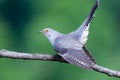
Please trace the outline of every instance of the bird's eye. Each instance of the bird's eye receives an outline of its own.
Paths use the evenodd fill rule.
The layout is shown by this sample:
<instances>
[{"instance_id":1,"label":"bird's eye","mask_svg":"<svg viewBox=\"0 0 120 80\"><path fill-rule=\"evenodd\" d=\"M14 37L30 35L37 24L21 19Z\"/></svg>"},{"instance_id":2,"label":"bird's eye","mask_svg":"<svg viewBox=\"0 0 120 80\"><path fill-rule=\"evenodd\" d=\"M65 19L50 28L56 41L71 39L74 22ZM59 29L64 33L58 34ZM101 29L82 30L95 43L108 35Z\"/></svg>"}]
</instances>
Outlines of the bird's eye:
<instances>
[{"instance_id":1,"label":"bird's eye","mask_svg":"<svg viewBox=\"0 0 120 80\"><path fill-rule=\"evenodd\" d=\"M45 32L46 32L50 31L46 29Z\"/></svg>"}]
</instances>

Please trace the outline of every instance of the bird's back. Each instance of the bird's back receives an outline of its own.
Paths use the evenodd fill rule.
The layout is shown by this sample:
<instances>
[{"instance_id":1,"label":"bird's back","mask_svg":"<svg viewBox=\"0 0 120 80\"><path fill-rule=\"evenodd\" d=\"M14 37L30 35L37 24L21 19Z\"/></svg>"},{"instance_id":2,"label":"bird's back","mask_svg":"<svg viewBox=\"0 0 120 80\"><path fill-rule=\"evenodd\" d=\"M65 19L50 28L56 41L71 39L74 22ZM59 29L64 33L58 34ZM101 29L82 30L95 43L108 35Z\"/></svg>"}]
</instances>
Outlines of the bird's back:
<instances>
[{"instance_id":1,"label":"bird's back","mask_svg":"<svg viewBox=\"0 0 120 80\"><path fill-rule=\"evenodd\" d=\"M75 39L69 35L64 35L60 37L58 37L55 41L55 47L64 48L71 48L79 50L84 46L79 42L80 41Z\"/></svg>"}]
</instances>

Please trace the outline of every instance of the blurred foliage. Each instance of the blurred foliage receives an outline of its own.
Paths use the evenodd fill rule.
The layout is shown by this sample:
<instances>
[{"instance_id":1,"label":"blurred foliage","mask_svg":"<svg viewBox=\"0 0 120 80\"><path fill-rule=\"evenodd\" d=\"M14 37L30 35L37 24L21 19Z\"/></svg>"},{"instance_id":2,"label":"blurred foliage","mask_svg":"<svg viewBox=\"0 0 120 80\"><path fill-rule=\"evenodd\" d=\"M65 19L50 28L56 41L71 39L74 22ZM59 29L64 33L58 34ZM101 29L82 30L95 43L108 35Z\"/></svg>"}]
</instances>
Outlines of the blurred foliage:
<instances>
[{"instance_id":1,"label":"blurred foliage","mask_svg":"<svg viewBox=\"0 0 120 80\"><path fill-rule=\"evenodd\" d=\"M46 27L50 27L55 29L63 33L68 33L78 28L85 18L90 10L95 0L0 0L0 49L6 49L10 50L23 52L38 53L51 53L55 54L55 53L52 47L46 38L41 34L37 33L41 29ZM120 35L120 26L119 28L120 22L119 23L120 17L120 0L108 0L110 1L104 0L100 0L100 5L91 24L90 30L89 39L86 45L87 47L95 58L98 64L105 66L109 68L118 70L120 71L120 47L119 43L120 39L119 33ZM92 71L87 70L74 66L67 64L55 62L35 61L14 60L8 59L2 59L1 57L0 62L0 80L54 80L119 80L119 79L111 77L109 77L103 74Z\"/></svg>"}]
</instances>

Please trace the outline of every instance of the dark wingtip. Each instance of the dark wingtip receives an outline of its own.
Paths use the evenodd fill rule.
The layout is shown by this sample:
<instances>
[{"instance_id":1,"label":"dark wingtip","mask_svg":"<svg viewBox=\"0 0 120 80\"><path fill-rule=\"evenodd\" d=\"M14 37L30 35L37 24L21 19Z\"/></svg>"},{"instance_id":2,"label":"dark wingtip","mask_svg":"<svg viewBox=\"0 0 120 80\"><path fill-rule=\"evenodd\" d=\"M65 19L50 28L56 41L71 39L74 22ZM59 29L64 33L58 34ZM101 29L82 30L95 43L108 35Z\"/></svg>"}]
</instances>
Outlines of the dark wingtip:
<instances>
[{"instance_id":1,"label":"dark wingtip","mask_svg":"<svg viewBox=\"0 0 120 80\"><path fill-rule=\"evenodd\" d=\"M84 52L85 50L86 55L88 55L91 59L93 62L94 63L96 64L96 62L92 55L90 53L84 45L83 48Z\"/></svg>"}]
</instances>

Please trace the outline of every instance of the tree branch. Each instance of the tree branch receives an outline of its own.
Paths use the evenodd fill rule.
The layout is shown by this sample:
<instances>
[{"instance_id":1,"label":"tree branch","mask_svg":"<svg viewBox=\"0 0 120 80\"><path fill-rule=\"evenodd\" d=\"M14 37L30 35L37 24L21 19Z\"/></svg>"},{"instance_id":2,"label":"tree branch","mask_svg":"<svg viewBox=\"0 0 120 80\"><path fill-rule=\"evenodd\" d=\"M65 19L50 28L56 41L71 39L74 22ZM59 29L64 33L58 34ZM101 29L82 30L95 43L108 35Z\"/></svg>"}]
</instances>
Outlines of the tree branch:
<instances>
[{"instance_id":1,"label":"tree branch","mask_svg":"<svg viewBox=\"0 0 120 80\"><path fill-rule=\"evenodd\" d=\"M33 60L39 60L50 61L54 61L67 63L69 62L66 62L63 58L56 54L56 55L42 54L37 54L23 53L12 51L4 50L0 50L0 58L5 58L18 59ZM118 71L113 70L100 66L96 64L97 65L92 66L92 69L98 72L106 74L109 76L112 76L120 78L120 72Z\"/></svg>"},{"instance_id":2,"label":"tree branch","mask_svg":"<svg viewBox=\"0 0 120 80\"><path fill-rule=\"evenodd\" d=\"M67 63L63 58L56 54L56 55L43 54L39 54L35 53L37 54L24 53L12 51L10 51L3 49L4 50L0 50L0 56L1 58L5 58L18 59L32 60L39 60L50 61L54 61L63 62Z\"/></svg>"},{"instance_id":3,"label":"tree branch","mask_svg":"<svg viewBox=\"0 0 120 80\"><path fill-rule=\"evenodd\" d=\"M96 64L96 65L93 66L92 69L98 72L106 74L109 76L112 76L120 78L120 72L115 70L109 69L107 68Z\"/></svg>"}]
</instances>

